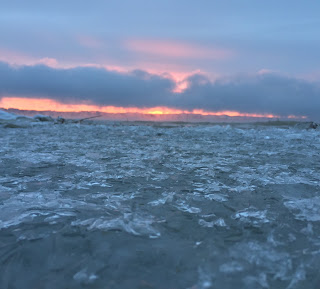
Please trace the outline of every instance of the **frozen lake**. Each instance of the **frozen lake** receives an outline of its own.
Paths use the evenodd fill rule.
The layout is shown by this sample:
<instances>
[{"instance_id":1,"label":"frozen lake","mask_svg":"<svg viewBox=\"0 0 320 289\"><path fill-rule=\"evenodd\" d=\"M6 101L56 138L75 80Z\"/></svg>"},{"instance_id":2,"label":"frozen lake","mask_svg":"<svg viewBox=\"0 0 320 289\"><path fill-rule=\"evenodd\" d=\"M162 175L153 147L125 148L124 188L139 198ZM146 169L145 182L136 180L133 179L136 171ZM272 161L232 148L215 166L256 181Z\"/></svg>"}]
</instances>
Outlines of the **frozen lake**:
<instances>
[{"instance_id":1,"label":"frozen lake","mask_svg":"<svg viewBox=\"0 0 320 289\"><path fill-rule=\"evenodd\" d=\"M320 131L289 127L254 125L183 125L167 126L163 124L104 124L94 123L88 124L29 123L25 128L0 127L0 289L37 288L59 289L82 288L160 288L164 289L175 288L195 289L216 288L230 289L237 288L255 289L260 288L320 288Z\"/></svg>"}]
</instances>

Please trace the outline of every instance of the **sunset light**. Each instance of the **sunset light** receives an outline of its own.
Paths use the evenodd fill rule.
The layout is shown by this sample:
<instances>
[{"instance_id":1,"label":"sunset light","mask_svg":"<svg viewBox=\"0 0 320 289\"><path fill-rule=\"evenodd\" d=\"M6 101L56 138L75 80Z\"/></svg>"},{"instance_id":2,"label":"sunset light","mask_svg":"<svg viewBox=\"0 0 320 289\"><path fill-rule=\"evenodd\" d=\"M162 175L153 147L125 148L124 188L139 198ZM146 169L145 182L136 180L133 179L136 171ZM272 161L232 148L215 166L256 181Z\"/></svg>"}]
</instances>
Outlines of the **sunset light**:
<instances>
[{"instance_id":1,"label":"sunset light","mask_svg":"<svg viewBox=\"0 0 320 289\"><path fill-rule=\"evenodd\" d=\"M9 97L5 97L0 100L0 107L7 109L12 108L22 110L45 111L68 112L97 112L113 114L120 114L133 113L151 115L174 115L189 114L207 116L219 116L238 117L271 118L279 118L282 116L270 114L249 113L234 111L206 111L202 109L185 110L160 106L147 108L131 107L109 106L101 106L89 104L69 104L63 103L50 99L29 98ZM306 117L302 116L299 116L291 115L287 118L294 119L302 119Z\"/></svg>"}]
</instances>

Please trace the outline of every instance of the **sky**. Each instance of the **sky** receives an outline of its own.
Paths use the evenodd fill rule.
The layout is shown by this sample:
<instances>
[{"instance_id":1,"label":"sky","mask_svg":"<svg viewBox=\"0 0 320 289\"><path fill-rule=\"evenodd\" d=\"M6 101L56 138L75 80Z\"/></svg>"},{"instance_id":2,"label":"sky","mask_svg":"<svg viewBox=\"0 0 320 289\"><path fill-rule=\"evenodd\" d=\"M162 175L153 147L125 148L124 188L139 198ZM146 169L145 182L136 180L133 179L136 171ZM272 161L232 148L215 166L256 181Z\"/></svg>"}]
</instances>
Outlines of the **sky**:
<instances>
[{"instance_id":1,"label":"sky","mask_svg":"<svg viewBox=\"0 0 320 289\"><path fill-rule=\"evenodd\" d=\"M247 114L306 117L319 120L320 104L320 1L256 1L250 0L209 1L151 0L83 1L9 0L0 3L0 107L11 107L24 108L29 102L36 109L54 101L57 108L81 106L149 109L189 112L195 111L210 112L237 112Z\"/></svg>"}]
</instances>

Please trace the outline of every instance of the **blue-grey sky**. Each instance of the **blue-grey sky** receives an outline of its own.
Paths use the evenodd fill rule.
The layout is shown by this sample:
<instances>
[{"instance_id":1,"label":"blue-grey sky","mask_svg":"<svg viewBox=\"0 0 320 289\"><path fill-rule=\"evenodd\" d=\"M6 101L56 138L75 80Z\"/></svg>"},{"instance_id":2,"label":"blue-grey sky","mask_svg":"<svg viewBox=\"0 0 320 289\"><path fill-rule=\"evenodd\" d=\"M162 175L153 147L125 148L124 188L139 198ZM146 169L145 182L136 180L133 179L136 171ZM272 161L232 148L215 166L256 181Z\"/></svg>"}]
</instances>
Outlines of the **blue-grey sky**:
<instances>
[{"instance_id":1,"label":"blue-grey sky","mask_svg":"<svg viewBox=\"0 0 320 289\"><path fill-rule=\"evenodd\" d=\"M9 77L10 73L3 68L17 72L11 88L4 81L4 75L0 80L0 97L13 95L25 97L34 96L79 101L85 100L105 104L111 103L111 94L121 95L119 104L125 105L148 106L154 103L179 107L205 108L209 102L211 111L221 109L216 100L226 109L262 110L266 113L274 113L278 111L290 114L287 107L279 107L279 95L289 101L291 96L298 107L290 113L295 114L300 104L306 96L319 106L320 52L320 1L262 1L244 0L216 1L212 0L194 1L167 0L157 1L144 0L86 1L11 0L0 3L0 71ZM249 87L252 100L248 103L234 108L234 99L224 95L225 91L220 91L219 82L225 86L237 83L239 91L237 101L241 102L241 96L247 93L244 87ZM90 87L90 83L104 89L92 88L83 89L89 93L69 93L76 84L76 77L70 77L70 84L63 78L63 74L73 73L83 66L81 78L93 80L85 83ZM35 78L44 65L58 77L54 80L46 79L45 83L52 82L47 88ZM195 90L192 75L202 74L210 83L210 89L207 84ZM150 79L146 80L145 76L135 76L135 70L148 72L157 83L150 86ZM273 95L266 95L268 90L264 83L260 83L264 78L273 79L276 83L269 84ZM122 80L121 85L130 88L131 94L121 87L117 88L118 81L112 82L114 78ZM315 114L314 109L305 108L304 114ZM299 93L293 95L292 81L298 88ZM29 69L33 71L34 78L23 73ZM133 84L132 76L137 82L137 87ZM27 81L30 90L24 90ZM143 90L143 80L148 88ZM209 89L203 97L204 88ZM244 104L249 100L243 96ZM284 78L291 82L289 87ZM112 83L109 89L105 83ZM259 106L255 106L255 102L260 102ZM172 89L176 85L176 90Z\"/></svg>"}]
</instances>

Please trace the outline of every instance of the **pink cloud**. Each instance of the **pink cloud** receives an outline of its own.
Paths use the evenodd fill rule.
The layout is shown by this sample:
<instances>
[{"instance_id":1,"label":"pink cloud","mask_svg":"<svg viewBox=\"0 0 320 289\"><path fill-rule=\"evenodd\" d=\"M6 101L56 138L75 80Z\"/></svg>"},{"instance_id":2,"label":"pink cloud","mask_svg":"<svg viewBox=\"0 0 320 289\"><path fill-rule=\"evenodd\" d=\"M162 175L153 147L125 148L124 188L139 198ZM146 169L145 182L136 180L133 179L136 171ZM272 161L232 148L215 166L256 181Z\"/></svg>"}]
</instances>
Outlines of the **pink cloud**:
<instances>
[{"instance_id":1,"label":"pink cloud","mask_svg":"<svg viewBox=\"0 0 320 289\"><path fill-rule=\"evenodd\" d=\"M210 47L206 47L198 45L178 42L170 41L148 40L132 39L134 40L128 40L126 43L127 48L133 51L140 53L171 58L177 58L200 59L216 59L216 60L229 58L233 55L233 51Z\"/></svg>"},{"instance_id":2,"label":"pink cloud","mask_svg":"<svg viewBox=\"0 0 320 289\"><path fill-rule=\"evenodd\" d=\"M143 62L134 66L108 65L99 64L91 63L83 64L80 66L103 68L110 71L114 71L118 73L127 74L136 69L140 69L154 75L158 75L172 80L175 84L175 89L174 87L173 92L177 93L181 93L189 87L189 83L187 79L193 75L198 74L206 75L211 81L213 81L221 77L221 75L217 73L211 73L205 72L199 69L192 70L180 65L174 64L170 65L166 64L154 63L143 63Z\"/></svg>"},{"instance_id":3,"label":"pink cloud","mask_svg":"<svg viewBox=\"0 0 320 289\"><path fill-rule=\"evenodd\" d=\"M6 62L12 65L30 65L34 64L35 60L36 59L20 52L12 51L0 48L0 61Z\"/></svg>"},{"instance_id":4,"label":"pink cloud","mask_svg":"<svg viewBox=\"0 0 320 289\"><path fill-rule=\"evenodd\" d=\"M92 67L101 68L119 73L127 74L136 69L140 69L152 74L153 74L168 78L174 81L176 85L172 92L180 93L187 89L189 85L187 78L198 73L205 74L212 80L216 79L218 75L209 74L199 69L191 69L180 64L163 62L138 62L130 66L120 65L115 62L109 61L107 65L103 62L99 63L77 62L71 62L67 63L63 62L58 62L57 59L49 57L38 58L18 52L0 49L0 60L8 63L11 65L33 65L42 64L54 68L72 68L81 66L84 67Z\"/></svg>"},{"instance_id":5,"label":"pink cloud","mask_svg":"<svg viewBox=\"0 0 320 289\"><path fill-rule=\"evenodd\" d=\"M0 49L0 61L6 62L10 64L11 65L32 65L43 64L47 66L55 68L58 67L58 61L54 58L44 57L46 58L37 58L20 52L7 50L3 49Z\"/></svg>"},{"instance_id":6,"label":"pink cloud","mask_svg":"<svg viewBox=\"0 0 320 289\"><path fill-rule=\"evenodd\" d=\"M50 67L57 68L58 66L58 61L54 58L50 58L47 57L43 58L37 61L37 63L42 64L43 64Z\"/></svg>"},{"instance_id":7,"label":"pink cloud","mask_svg":"<svg viewBox=\"0 0 320 289\"><path fill-rule=\"evenodd\" d=\"M174 87L173 92L177 93L181 93L189 87L189 83L187 79L193 75L198 74L202 74L206 75L209 79L213 81L221 76L217 74L212 74L206 73L198 69L193 70L189 70L182 66L176 65L166 65L164 66L156 64L141 63L141 65L134 67L128 67L112 65L101 66L110 71L115 71L119 73L129 73L133 70L138 68L143 70L151 74L161 76L173 80L175 84L175 89Z\"/></svg>"},{"instance_id":8,"label":"pink cloud","mask_svg":"<svg viewBox=\"0 0 320 289\"><path fill-rule=\"evenodd\" d=\"M187 71L180 67L174 67L174 69L165 70L161 67L147 65L143 65L138 68L151 74L160 76L168 78L174 81L176 86L172 91L176 93L181 93L189 87L189 82L188 84L187 78L197 73L203 73L199 70ZM125 74L129 73L138 67L129 67L113 65L98 65L91 64L87 66L103 68L107 70Z\"/></svg>"}]
</instances>

